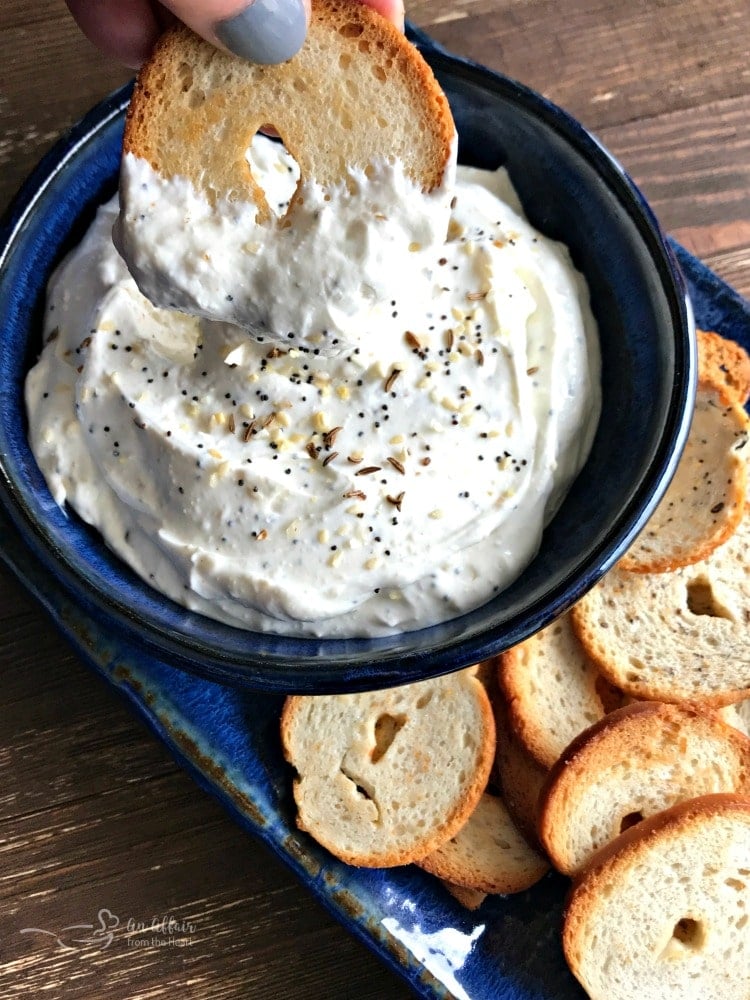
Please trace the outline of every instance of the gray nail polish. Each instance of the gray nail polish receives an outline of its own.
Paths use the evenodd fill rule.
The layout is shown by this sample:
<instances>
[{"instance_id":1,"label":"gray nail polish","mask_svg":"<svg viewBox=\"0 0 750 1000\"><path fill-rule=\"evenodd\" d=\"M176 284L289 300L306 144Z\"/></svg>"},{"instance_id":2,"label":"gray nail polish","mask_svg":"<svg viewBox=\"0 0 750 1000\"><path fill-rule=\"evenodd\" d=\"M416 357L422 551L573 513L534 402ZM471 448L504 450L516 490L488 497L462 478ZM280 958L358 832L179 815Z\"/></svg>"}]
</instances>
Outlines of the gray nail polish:
<instances>
[{"instance_id":1,"label":"gray nail polish","mask_svg":"<svg viewBox=\"0 0 750 1000\"><path fill-rule=\"evenodd\" d=\"M302 0L255 0L250 5L237 14L218 23L215 28L216 37L231 52L254 63L265 64L277 64L290 59L301 48L306 35L307 25L305 9Z\"/></svg>"}]
</instances>

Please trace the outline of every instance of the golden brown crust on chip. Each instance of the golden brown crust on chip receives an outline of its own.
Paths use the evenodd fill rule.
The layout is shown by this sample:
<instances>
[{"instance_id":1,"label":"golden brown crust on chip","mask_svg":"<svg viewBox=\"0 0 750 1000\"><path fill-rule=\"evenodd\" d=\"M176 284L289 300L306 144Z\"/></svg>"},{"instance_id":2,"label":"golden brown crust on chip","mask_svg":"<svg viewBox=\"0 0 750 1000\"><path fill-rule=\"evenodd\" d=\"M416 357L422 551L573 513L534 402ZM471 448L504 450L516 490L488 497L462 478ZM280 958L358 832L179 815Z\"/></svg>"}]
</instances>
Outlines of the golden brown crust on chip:
<instances>
[{"instance_id":1,"label":"golden brown crust on chip","mask_svg":"<svg viewBox=\"0 0 750 1000\"><path fill-rule=\"evenodd\" d=\"M741 449L746 446L750 421L741 406L728 398L722 385L701 381L698 387L692 425L687 443L674 477L665 494L645 528L619 563L619 568L628 572L647 573L669 572L704 560L733 534L742 518L747 490L747 462Z\"/></svg>"},{"instance_id":2,"label":"golden brown crust on chip","mask_svg":"<svg viewBox=\"0 0 750 1000\"><path fill-rule=\"evenodd\" d=\"M728 397L733 401L744 406L750 398L750 356L739 344L714 332L697 330L699 377L722 387Z\"/></svg>"},{"instance_id":3,"label":"golden brown crust on chip","mask_svg":"<svg viewBox=\"0 0 750 1000\"><path fill-rule=\"evenodd\" d=\"M253 178L244 156L252 138L263 126L273 125L302 170L300 183L309 178L325 186L343 181L351 168L366 169L379 159L402 160L409 176L427 192L440 184L450 158L455 131L448 103L431 70L413 45L389 22L365 5L338 0L314 0L308 36L300 52L287 62L271 66L254 65L219 50L180 24L166 32L139 74L127 116L123 149L145 159L163 177L185 176L212 201L225 198L257 204L259 221L270 217L264 193Z\"/></svg>"}]
</instances>

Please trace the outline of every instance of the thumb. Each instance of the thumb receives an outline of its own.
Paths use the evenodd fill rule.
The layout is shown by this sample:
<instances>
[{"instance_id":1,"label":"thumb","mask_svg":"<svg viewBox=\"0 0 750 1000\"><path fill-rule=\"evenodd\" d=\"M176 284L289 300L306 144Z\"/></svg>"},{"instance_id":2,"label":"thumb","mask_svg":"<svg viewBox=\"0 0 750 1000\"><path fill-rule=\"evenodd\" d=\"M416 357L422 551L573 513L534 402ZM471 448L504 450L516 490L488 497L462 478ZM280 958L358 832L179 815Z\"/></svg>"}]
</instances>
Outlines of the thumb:
<instances>
[{"instance_id":1,"label":"thumb","mask_svg":"<svg viewBox=\"0 0 750 1000\"><path fill-rule=\"evenodd\" d=\"M153 0L66 0L67 5L82 30L91 41L104 52L131 66L138 66L147 58L156 40L170 18L177 17L209 41L253 62L269 64L282 62L292 57L304 43L310 14L310 0L164 0L160 3ZM404 22L404 0L363 0L401 29Z\"/></svg>"},{"instance_id":2,"label":"thumb","mask_svg":"<svg viewBox=\"0 0 750 1000\"><path fill-rule=\"evenodd\" d=\"M310 12L310 0L247 0L163 0L163 5L188 26L208 40L251 62L263 64L275 64L288 60L301 48L306 35Z\"/></svg>"},{"instance_id":3,"label":"thumb","mask_svg":"<svg viewBox=\"0 0 750 1000\"><path fill-rule=\"evenodd\" d=\"M310 0L166 0L162 3L150 0L66 0L67 5L82 31L103 52L131 66L137 66L146 60L159 35L171 18L176 17L212 43L256 63L278 63L289 59L299 50L305 39L309 17Z\"/></svg>"},{"instance_id":4,"label":"thumb","mask_svg":"<svg viewBox=\"0 0 750 1000\"><path fill-rule=\"evenodd\" d=\"M204 38L251 62L262 64L273 64L283 62L295 55L304 42L310 18L310 0L162 0L162 5ZM404 0L361 0L403 30L404 25Z\"/></svg>"}]
</instances>

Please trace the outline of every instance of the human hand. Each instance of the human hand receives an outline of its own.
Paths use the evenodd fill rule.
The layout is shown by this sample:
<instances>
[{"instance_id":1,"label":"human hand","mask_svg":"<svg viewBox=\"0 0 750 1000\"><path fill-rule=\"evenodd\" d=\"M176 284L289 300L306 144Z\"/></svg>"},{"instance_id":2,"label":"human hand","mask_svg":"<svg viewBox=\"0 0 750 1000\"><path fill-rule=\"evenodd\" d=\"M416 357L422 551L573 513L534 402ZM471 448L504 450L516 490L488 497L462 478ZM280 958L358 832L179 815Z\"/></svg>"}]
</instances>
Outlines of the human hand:
<instances>
[{"instance_id":1,"label":"human hand","mask_svg":"<svg viewBox=\"0 0 750 1000\"><path fill-rule=\"evenodd\" d=\"M209 41L255 63L270 64L282 62L292 57L302 45L306 34L311 0L220 0L135 0L66 0L68 7L84 33L98 48L127 65L138 66L146 59L161 31L173 20L179 19ZM404 20L404 0L362 0L401 28Z\"/></svg>"}]
</instances>

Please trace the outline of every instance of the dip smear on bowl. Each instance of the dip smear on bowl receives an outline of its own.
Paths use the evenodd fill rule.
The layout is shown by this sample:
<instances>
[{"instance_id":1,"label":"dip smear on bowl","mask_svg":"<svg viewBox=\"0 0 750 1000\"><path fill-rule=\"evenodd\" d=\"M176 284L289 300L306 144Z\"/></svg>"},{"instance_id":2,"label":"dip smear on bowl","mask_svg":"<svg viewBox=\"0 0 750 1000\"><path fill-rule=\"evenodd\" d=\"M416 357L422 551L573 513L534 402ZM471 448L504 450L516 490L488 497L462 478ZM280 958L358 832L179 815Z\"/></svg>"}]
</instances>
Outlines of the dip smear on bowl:
<instances>
[{"instance_id":1,"label":"dip smear on bowl","mask_svg":"<svg viewBox=\"0 0 750 1000\"><path fill-rule=\"evenodd\" d=\"M563 246L542 236L526 222L506 174L459 167L446 240L412 246L407 269L387 271L392 291L332 317L325 329L275 326L275 335L156 307L142 295L111 241L118 203L105 205L81 245L64 262L50 283L43 354L28 376L26 391L32 449L58 504L69 503L137 573L166 595L191 609L242 628L323 636L380 635L428 626L477 607L511 582L535 555L543 530L588 455L600 408L598 341L585 283ZM274 204L283 205L296 187L294 164L280 145L260 136L252 145L253 170ZM367 259L367 226L319 229L313 252L323 256L327 244ZM380 166L379 202L392 189L401 198L423 198L394 166ZM321 269L318 256L294 261L296 282ZM325 205L327 218L342 218L336 197ZM162 189L149 203L169 202Z\"/></svg>"}]
</instances>

